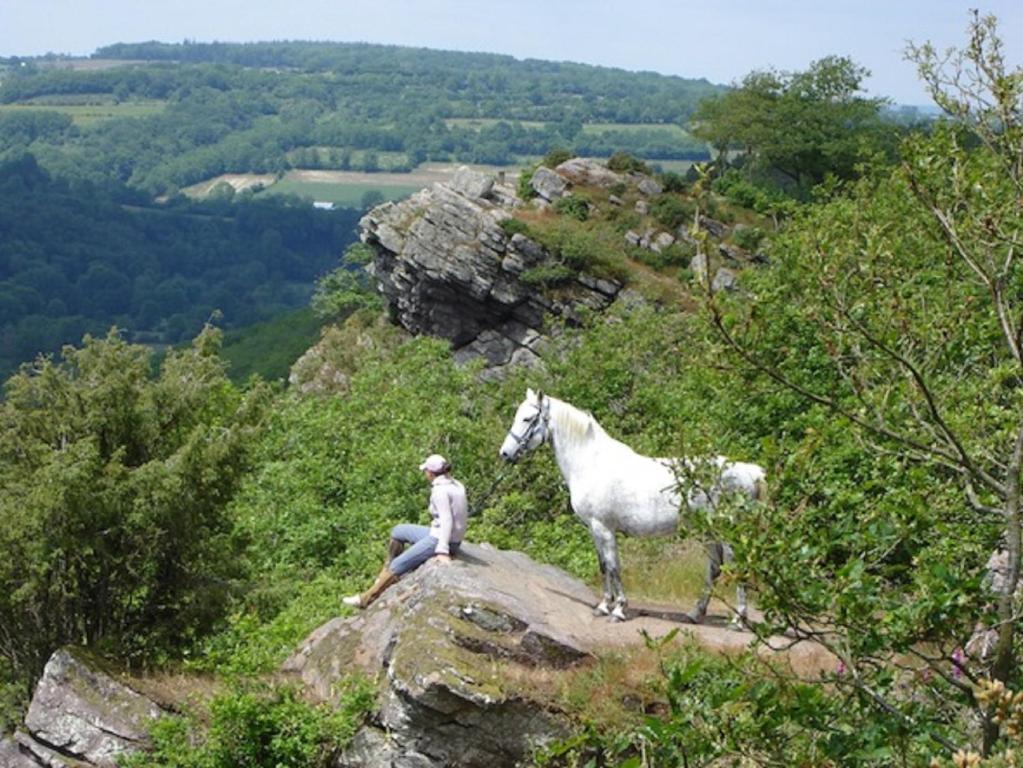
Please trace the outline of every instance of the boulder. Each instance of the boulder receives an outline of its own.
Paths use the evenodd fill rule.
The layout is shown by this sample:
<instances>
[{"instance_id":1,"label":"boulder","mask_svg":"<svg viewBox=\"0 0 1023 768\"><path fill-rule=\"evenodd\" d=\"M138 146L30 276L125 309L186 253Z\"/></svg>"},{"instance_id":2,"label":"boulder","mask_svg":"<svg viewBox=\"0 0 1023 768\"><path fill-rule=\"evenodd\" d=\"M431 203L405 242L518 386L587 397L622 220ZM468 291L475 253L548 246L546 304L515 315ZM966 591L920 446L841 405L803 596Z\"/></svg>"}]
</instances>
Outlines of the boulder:
<instances>
[{"instance_id":1,"label":"boulder","mask_svg":"<svg viewBox=\"0 0 1023 768\"><path fill-rule=\"evenodd\" d=\"M9 742L0 748L0 756L7 755L10 765L18 766L15 755L29 756L35 762L31 765L64 766L92 765L99 766L114 766L118 755L142 748L147 742L147 728L164 712L155 703L118 680L112 672L105 671L102 662L77 649L65 648L55 652L49 660L37 685L25 719L26 732L16 734L13 746Z\"/></svg>"},{"instance_id":2,"label":"boulder","mask_svg":"<svg viewBox=\"0 0 1023 768\"><path fill-rule=\"evenodd\" d=\"M312 633L283 667L284 672L298 677L310 692L329 702L338 676L359 670L382 681L377 711L342 757L339 766L406 765L515 766L527 758L532 747L569 735L570 722L535 693L545 679L590 657L600 634L614 627L589 615L596 598L585 585L556 568L535 563L521 553L465 544L453 564L430 563L408 575L366 610L353 617L337 618Z\"/></svg>"},{"instance_id":3,"label":"boulder","mask_svg":"<svg viewBox=\"0 0 1023 768\"><path fill-rule=\"evenodd\" d=\"M637 190L642 194L649 197L653 197L661 194L663 191L663 186L650 177L644 177L637 183Z\"/></svg>"},{"instance_id":4,"label":"boulder","mask_svg":"<svg viewBox=\"0 0 1023 768\"><path fill-rule=\"evenodd\" d=\"M728 226L722 222L706 216L701 215L699 219L699 226L711 236L719 240L727 237L730 231Z\"/></svg>"},{"instance_id":5,"label":"boulder","mask_svg":"<svg viewBox=\"0 0 1023 768\"><path fill-rule=\"evenodd\" d=\"M540 166L534 172L530 182L531 188L542 198L548 201L553 201L563 196L568 188L568 184L565 178L545 166Z\"/></svg>"},{"instance_id":6,"label":"boulder","mask_svg":"<svg viewBox=\"0 0 1023 768\"><path fill-rule=\"evenodd\" d=\"M489 194L494 186L494 181L493 177L465 166L461 166L454 175L451 182L451 187L460 194L473 199L484 198Z\"/></svg>"},{"instance_id":7,"label":"boulder","mask_svg":"<svg viewBox=\"0 0 1023 768\"><path fill-rule=\"evenodd\" d=\"M675 242L675 238L670 234L666 232L659 232L650 242L650 249L658 253L662 252L669 247Z\"/></svg>"},{"instance_id":8,"label":"boulder","mask_svg":"<svg viewBox=\"0 0 1023 768\"><path fill-rule=\"evenodd\" d=\"M596 160L576 157L566 161L558 165L555 169L557 174L572 184L578 186L593 186L607 188L624 181L621 175L609 169L603 164Z\"/></svg>"},{"instance_id":9,"label":"boulder","mask_svg":"<svg viewBox=\"0 0 1023 768\"><path fill-rule=\"evenodd\" d=\"M736 286L736 274L734 270L724 267L722 267L717 270L712 281L711 290L714 292L735 290Z\"/></svg>"},{"instance_id":10,"label":"boulder","mask_svg":"<svg viewBox=\"0 0 1023 768\"><path fill-rule=\"evenodd\" d=\"M634 206L635 211L641 215L648 215L650 212L650 205L648 201L644 200L637 200Z\"/></svg>"}]
</instances>

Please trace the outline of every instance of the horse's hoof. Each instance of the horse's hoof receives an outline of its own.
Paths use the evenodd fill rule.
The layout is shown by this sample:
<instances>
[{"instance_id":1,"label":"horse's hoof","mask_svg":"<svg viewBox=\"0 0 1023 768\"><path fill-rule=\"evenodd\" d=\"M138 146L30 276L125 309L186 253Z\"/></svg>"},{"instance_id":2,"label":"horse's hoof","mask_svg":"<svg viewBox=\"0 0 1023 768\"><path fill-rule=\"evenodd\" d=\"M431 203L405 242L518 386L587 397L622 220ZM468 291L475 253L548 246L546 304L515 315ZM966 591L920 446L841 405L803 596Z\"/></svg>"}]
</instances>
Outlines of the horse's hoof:
<instances>
[{"instance_id":1,"label":"horse's hoof","mask_svg":"<svg viewBox=\"0 0 1023 768\"><path fill-rule=\"evenodd\" d=\"M602 616L608 616L611 612L604 601L600 603L592 609L592 614L597 617Z\"/></svg>"},{"instance_id":2,"label":"horse's hoof","mask_svg":"<svg viewBox=\"0 0 1023 768\"><path fill-rule=\"evenodd\" d=\"M612 621L617 623L620 622L625 622L627 618L624 612L620 609L615 609L610 615Z\"/></svg>"},{"instance_id":3,"label":"horse's hoof","mask_svg":"<svg viewBox=\"0 0 1023 768\"><path fill-rule=\"evenodd\" d=\"M695 613L684 613L681 618L684 623L693 624L702 624L705 618L705 614Z\"/></svg>"},{"instance_id":4,"label":"horse's hoof","mask_svg":"<svg viewBox=\"0 0 1023 768\"><path fill-rule=\"evenodd\" d=\"M730 620L728 624L728 629L738 632L742 632L748 630L748 622L746 616L734 615Z\"/></svg>"}]
</instances>

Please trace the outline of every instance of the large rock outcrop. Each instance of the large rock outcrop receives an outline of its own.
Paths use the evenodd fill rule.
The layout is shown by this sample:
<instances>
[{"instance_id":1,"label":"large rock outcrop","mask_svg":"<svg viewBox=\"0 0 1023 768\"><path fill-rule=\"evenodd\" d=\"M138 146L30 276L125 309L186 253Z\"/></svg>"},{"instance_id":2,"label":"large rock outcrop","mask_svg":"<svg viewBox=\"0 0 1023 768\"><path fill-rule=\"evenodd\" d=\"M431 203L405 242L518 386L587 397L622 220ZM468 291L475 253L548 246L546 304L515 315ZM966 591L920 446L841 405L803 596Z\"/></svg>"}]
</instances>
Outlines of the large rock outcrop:
<instances>
[{"instance_id":1,"label":"large rock outcrop","mask_svg":"<svg viewBox=\"0 0 1023 768\"><path fill-rule=\"evenodd\" d=\"M550 262L551 256L541 245L520 233L509 234L500 226L518 203L514 189L464 167L447 183L434 185L399 203L385 203L370 211L360 222L361 238L376 249L376 257L370 268L394 320L413 334L427 334L450 340L458 359L483 358L490 369L510 364L537 364L547 314L573 319L583 307L602 311L616 298L621 284L581 273L554 298L521 278L525 272Z\"/></svg>"},{"instance_id":2,"label":"large rock outcrop","mask_svg":"<svg viewBox=\"0 0 1023 768\"><path fill-rule=\"evenodd\" d=\"M24 730L16 732L13 737L0 741L0 768L54 768L86 766L115 766L117 755L141 748L147 741L147 730L153 720L163 712L155 703L127 686L113 674L103 670L103 664L82 651L66 648L57 650L49 660L39 681L25 719Z\"/></svg>"},{"instance_id":3,"label":"large rock outcrop","mask_svg":"<svg viewBox=\"0 0 1023 768\"><path fill-rule=\"evenodd\" d=\"M339 678L358 670L381 681L378 710L339 761L347 768L378 766L515 766L536 746L570 734L572 723L545 691L557 676L602 649L642 642L641 630L661 636L677 625L654 616L640 616L623 625L591 614L596 598L586 585L556 568L534 562L521 553L467 544L452 564L428 563L389 589L377 602L356 616L337 618L313 632L283 667L319 697L329 701ZM716 628L693 628L727 634L726 640L741 648L750 637Z\"/></svg>"}]
</instances>

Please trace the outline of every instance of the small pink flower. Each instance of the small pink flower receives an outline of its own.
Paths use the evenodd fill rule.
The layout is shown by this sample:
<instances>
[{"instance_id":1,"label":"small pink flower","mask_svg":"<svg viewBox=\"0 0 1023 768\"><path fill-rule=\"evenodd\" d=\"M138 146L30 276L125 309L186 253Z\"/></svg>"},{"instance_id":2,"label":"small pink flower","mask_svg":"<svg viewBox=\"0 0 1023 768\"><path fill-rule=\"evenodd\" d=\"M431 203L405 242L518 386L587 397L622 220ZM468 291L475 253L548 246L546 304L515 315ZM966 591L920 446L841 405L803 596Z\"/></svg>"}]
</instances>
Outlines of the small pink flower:
<instances>
[{"instance_id":1,"label":"small pink flower","mask_svg":"<svg viewBox=\"0 0 1023 768\"><path fill-rule=\"evenodd\" d=\"M846 671L846 667L843 661L839 661L836 667L836 675L840 676L844 675Z\"/></svg>"}]
</instances>

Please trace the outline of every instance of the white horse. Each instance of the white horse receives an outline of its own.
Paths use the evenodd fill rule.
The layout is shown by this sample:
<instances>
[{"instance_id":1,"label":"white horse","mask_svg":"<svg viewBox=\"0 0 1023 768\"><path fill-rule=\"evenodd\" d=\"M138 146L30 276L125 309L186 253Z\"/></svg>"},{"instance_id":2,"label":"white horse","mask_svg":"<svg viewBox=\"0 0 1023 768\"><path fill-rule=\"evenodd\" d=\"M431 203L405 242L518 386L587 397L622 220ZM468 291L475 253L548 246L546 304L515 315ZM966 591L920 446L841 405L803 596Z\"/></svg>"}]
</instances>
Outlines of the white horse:
<instances>
[{"instance_id":1,"label":"white horse","mask_svg":"<svg viewBox=\"0 0 1023 768\"><path fill-rule=\"evenodd\" d=\"M550 443L570 494L573 511L589 529L594 542L603 579L603 598L593 611L598 615L609 615L615 620L625 620L626 599L621 581L616 532L632 536L672 535L677 530L682 502L677 474L709 464L716 475L707 490L697 487L687 493L686 503L690 509L709 509L718 504L723 494L735 492L754 500L766 501L767 489L764 470L755 464L732 462L720 456L707 461L648 458L609 436L593 416L567 403L530 389L516 412L514 421L499 451L509 463L546 442ZM732 550L726 543L714 542L707 544L708 566L704 589L689 619L695 623L704 621L714 581L720 573L722 563L731 560ZM737 599L738 620L745 621L747 611L746 592L740 584Z\"/></svg>"}]
</instances>

